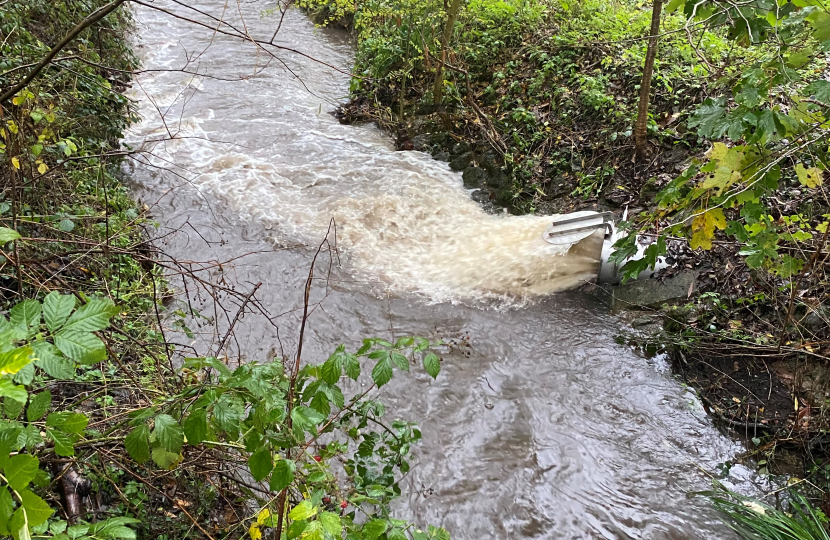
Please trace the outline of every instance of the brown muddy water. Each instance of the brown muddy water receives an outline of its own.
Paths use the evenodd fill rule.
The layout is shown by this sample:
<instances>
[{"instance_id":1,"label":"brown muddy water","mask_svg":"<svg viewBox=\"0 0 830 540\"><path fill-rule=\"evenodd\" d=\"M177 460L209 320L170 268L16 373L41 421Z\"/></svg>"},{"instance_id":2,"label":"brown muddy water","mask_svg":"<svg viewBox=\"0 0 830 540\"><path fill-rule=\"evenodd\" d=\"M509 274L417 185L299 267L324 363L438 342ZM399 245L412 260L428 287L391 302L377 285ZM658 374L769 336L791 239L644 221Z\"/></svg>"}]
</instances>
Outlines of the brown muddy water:
<instances>
[{"instance_id":1,"label":"brown muddy water","mask_svg":"<svg viewBox=\"0 0 830 540\"><path fill-rule=\"evenodd\" d=\"M622 323L608 312L602 298L581 291L561 292L588 278L595 261L573 259L541 240L547 218L487 215L471 200L458 174L423 153L394 151L389 139L372 126L341 126L328 112L348 93L348 76L296 54L281 54L295 76L251 46L150 9L139 8L136 43L146 69L180 69L191 58L189 69L203 76L157 70L140 75L132 91L143 120L132 129L125 142L152 152L145 163L133 163L128 171L139 197L153 207L162 249L181 260L224 260L250 254L209 274L246 290L261 282L257 296L277 320L280 331L250 313L240 322L230 348L235 357L263 360L295 351L303 287L313 253L334 217L337 224L339 254L327 283L316 284L312 300L326 299L310 316L303 358L321 362L341 342L355 347L362 338L419 335L454 343L435 382L421 372L395 378L381 393L391 415L421 423L424 439L415 452L415 466L404 482L399 517L445 527L455 539L711 539L734 538L705 499L686 495L711 486L698 467L714 472L718 464L733 459L741 449L713 427L697 401L658 361L647 361L613 341ZM315 28L299 11L290 11L276 41L348 72L354 53L345 34ZM190 5L240 25L242 16L249 33L270 39L277 17L264 11L273 3L199 0ZM739 489L753 491L755 481L747 470L736 465L729 480ZM191 344L203 351L217 338L209 323ZM154 3L192 18L207 19L177 3L158 0ZM209 299L190 290L192 304L208 311Z\"/></svg>"}]
</instances>

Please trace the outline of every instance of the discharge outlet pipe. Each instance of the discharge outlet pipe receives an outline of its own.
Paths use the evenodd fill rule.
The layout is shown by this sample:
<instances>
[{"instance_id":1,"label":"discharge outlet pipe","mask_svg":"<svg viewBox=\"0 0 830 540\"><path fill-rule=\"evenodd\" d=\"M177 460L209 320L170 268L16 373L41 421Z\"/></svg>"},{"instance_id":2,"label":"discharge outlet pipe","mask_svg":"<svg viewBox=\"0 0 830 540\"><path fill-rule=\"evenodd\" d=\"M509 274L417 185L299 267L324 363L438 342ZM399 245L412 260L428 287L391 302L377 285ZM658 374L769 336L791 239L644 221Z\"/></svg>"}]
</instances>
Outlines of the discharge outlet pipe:
<instances>
[{"instance_id":1,"label":"discharge outlet pipe","mask_svg":"<svg viewBox=\"0 0 830 540\"><path fill-rule=\"evenodd\" d=\"M650 242L639 236L637 242L638 251L621 264L610 262L609 258L613 250L612 245L624 235L615 227L612 212L582 211L553 217L552 223L543 234L544 240L551 244L564 246L569 245L568 254L593 256L598 262L597 283L618 284L621 280L621 268L628 260L638 260L644 257L644 253ZM654 272L668 266L665 257L659 257L654 269L648 269L640 273L635 279L644 279L650 277ZM627 208L622 219L627 218Z\"/></svg>"}]
</instances>

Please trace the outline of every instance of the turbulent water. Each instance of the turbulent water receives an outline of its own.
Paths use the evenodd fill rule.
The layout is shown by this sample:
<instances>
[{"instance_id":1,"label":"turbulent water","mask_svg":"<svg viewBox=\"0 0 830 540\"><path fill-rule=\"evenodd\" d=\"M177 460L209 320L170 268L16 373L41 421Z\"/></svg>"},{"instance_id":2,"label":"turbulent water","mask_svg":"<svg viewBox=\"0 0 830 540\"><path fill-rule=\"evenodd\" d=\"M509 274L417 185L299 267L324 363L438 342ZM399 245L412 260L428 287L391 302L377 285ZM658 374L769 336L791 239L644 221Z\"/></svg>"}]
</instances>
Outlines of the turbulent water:
<instances>
[{"instance_id":1,"label":"turbulent water","mask_svg":"<svg viewBox=\"0 0 830 540\"><path fill-rule=\"evenodd\" d=\"M596 297L578 292L549 294L578 284L596 274L596 260L565 253L541 239L549 218L487 215L471 200L458 174L422 153L394 151L389 140L372 126L342 126L328 112L346 95L353 52L344 34L316 29L300 12L289 11L275 43L300 50L320 63L286 51L279 54L290 72L251 45L152 9L139 8L137 45L146 69L131 90L142 118L125 142L151 152L134 161L129 174L159 223L159 242L173 257L195 260L237 260L210 271L212 277L247 290L261 282L257 296L272 314L279 314L279 330L247 314L233 335L232 351L244 358L262 359L294 351L303 287L314 250L335 220L339 253L313 299L325 299L310 317L304 358L322 360L338 343L357 344L362 337L420 335L453 343L437 381L421 374L397 378L381 393L392 414L422 423L424 439L416 451L417 467L406 477L401 516L446 527L456 539L506 538L732 538L706 500L686 494L709 486L697 467L714 471L717 464L733 458L738 449L711 426L694 397L660 367L613 343L619 323ZM254 36L270 38L278 16L266 14L267 2L195 1L194 6L245 28ZM157 0L154 4L191 18L209 20L177 3ZM205 326L194 346L205 347L223 333ZM205 293L187 290L193 306L207 308Z\"/></svg>"}]
</instances>

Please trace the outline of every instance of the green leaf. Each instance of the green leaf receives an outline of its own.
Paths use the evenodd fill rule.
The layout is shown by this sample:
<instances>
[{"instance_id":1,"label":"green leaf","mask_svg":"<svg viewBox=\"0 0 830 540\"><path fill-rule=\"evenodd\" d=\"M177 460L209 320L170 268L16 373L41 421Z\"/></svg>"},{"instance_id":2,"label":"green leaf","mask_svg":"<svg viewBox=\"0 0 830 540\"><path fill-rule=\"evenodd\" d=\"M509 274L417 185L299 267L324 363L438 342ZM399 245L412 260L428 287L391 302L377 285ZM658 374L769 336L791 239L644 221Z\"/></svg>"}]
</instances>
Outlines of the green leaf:
<instances>
[{"instance_id":1,"label":"green leaf","mask_svg":"<svg viewBox=\"0 0 830 540\"><path fill-rule=\"evenodd\" d=\"M356 381L360 375L361 371L360 363L358 359L355 355L348 354L344 356L344 369L347 376Z\"/></svg>"},{"instance_id":2,"label":"green leaf","mask_svg":"<svg viewBox=\"0 0 830 540\"><path fill-rule=\"evenodd\" d=\"M151 453L153 461L160 467L166 470L171 470L180 462L182 458L181 454L168 451L162 447L159 446L152 449L152 453Z\"/></svg>"},{"instance_id":3,"label":"green leaf","mask_svg":"<svg viewBox=\"0 0 830 540\"><path fill-rule=\"evenodd\" d=\"M12 420L16 420L19 416L25 406L25 402L18 401L12 398L6 397L3 401L3 410L7 419Z\"/></svg>"},{"instance_id":4,"label":"green leaf","mask_svg":"<svg viewBox=\"0 0 830 540\"><path fill-rule=\"evenodd\" d=\"M61 411L48 414L46 425L50 427L55 427L67 433L78 434L84 430L89 422L89 418L84 414L67 411Z\"/></svg>"},{"instance_id":5,"label":"green leaf","mask_svg":"<svg viewBox=\"0 0 830 540\"><path fill-rule=\"evenodd\" d=\"M68 325L55 336L55 344L60 351L66 356L84 364L91 365L105 360L107 356L107 352L104 344L98 337L91 333L73 330Z\"/></svg>"},{"instance_id":6,"label":"green leaf","mask_svg":"<svg viewBox=\"0 0 830 540\"><path fill-rule=\"evenodd\" d=\"M305 406L298 406L291 410L291 417L296 427L308 431L312 434L316 434L316 426L324 421L326 417L322 414L315 410Z\"/></svg>"},{"instance_id":7,"label":"green leaf","mask_svg":"<svg viewBox=\"0 0 830 540\"><path fill-rule=\"evenodd\" d=\"M21 238L20 234L13 230L5 227L0 227L0 245L3 245L14 240Z\"/></svg>"},{"instance_id":8,"label":"green leaf","mask_svg":"<svg viewBox=\"0 0 830 540\"><path fill-rule=\"evenodd\" d=\"M184 440L184 432L178 422L172 416L165 414L161 414L155 417L155 426L152 434L162 447L171 452L178 454L182 448Z\"/></svg>"},{"instance_id":9,"label":"green leaf","mask_svg":"<svg viewBox=\"0 0 830 540\"><path fill-rule=\"evenodd\" d=\"M49 438L54 442L55 452L58 456L67 457L74 455L74 446L70 437L65 433L56 429L48 429L47 427L46 433Z\"/></svg>"},{"instance_id":10,"label":"green leaf","mask_svg":"<svg viewBox=\"0 0 830 540\"><path fill-rule=\"evenodd\" d=\"M341 538L342 528L340 518L336 513L323 511L318 518L326 532L337 538Z\"/></svg>"},{"instance_id":11,"label":"green leaf","mask_svg":"<svg viewBox=\"0 0 830 540\"><path fill-rule=\"evenodd\" d=\"M276 463L271 474L270 484L269 486L271 491L278 492L286 488L293 482L294 478L295 465L292 460L284 459L279 459Z\"/></svg>"},{"instance_id":12,"label":"green leaf","mask_svg":"<svg viewBox=\"0 0 830 540\"><path fill-rule=\"evenodd\" d=\"M409 371L409 363L407 358L402 354L393 351L390 355L392 362L400 369L404 371Z\"/></svg>"},{"instance_id":13,"label":"green leaf","mask_svg":"<svg viewBox=\"0 0 830 540\"><path fill-rule=\"evenodd\" d=\"M28 393L23 385L15 385L9 378L0 378L0 397L10 398L17 401L25 404L25 403L28 398Z\"/></svg>"},{"instance_id":14,"label":"green leaf","mask_svg":"<svg viewBox=\"0 0 830 540\"><path fill-rule=\"evenodd\" d=\"M83 523L68 527L66 534L72 539L76 539L86 535L89 530L89 525Z\"/></svg>"},{"instance_id":15,"label":"green leaf","mask_svg":"<svg viewBox=\"0 0 830 540\"><path fill-rule=\"evenodd\" d=\"M398 528L394 528L387 533L387 540L409 540L405 533L403 529Z\"/></svg>"},{"instance_id":16,"label":"green leaf","mask_svg":"<svg viewBox=\"0 0 830 540\"><path fill-rule=\"evenodd\" d=\"M109 299L93 298L88 301L88 303L82 306L73 313L64 326L64 330L72 330L78 332L90 332L102 330L109 326L109 319L113 316L118 313L118 309Z\"/></svg>"},{"instance_id":17,"label":"green leaf","mask_svg":"<svg viewBox=\"0 0 830 540\"><path fill-rule=\"evenodd\" d=\"M387 355L378 361L372 371L372 379L380 388L391 380L393 373L392 363L388 355Z\"/></svg>"},{"instance_id":18,"label":"green leaf","mask_svg":"<svg viewBox=\"0 0 830 540\"><path fill-rule=\"evenodd\" d=\"M29 422L34 422L40 420L48 410L51 404L52 395L48 389L31 398L27 411L27 418Z\"/></svg>"},{"instance_id":19,"label":"green leaf","mask_svg":"<svg viewBox=\"0 0 830 540\"><path fill-rule=\"evenodd\" d=\"M802 163L798 163L795 167L796 174L800 183L805 186L812 189L822 185L823 181L822 176L822 171L816 167L806 169Z\"/></svg>"},{"instance_id":20,"label":"green leaf","mask_svg":"<svg viewBox=\"0 0 830 540\"><path fill-rule=\"evenodd\" d=\"M363 530L364 538L367 540L375 540L385 533L389 525L386 520L378 519L374 519L364 525Z\"/></svg>"},{"instance_id":21,"label":"green leaf","mask_svg":"<svg viewBox=\"0 0 830 540\"><path fill-rule=\"evenodd\" d=\"M812 20L813 32L813 37L820 42L823 42L830 39L830 14L823 11L819 11Z\"/></svg>"},{"instance_id":22,"label":"green leaf","mask_svg":"<svg viewBox=\"0 0 830 540\"><path fill-rule=\"evenodd\" d=\"M75 306L76 300L73 295L63 295L54 290L44 298L43 305L43 315L47 328L53 332L57 332L61 327L66 322Z\"/></svg>"},{"instance_id":23,"label":"green leaf","mask_svg":"<svg viewBox=\"0 0 830 540\"><path fill-rule=\"evenodd\" d=\"M724 98L707 98L704 102L691 117L688 122L689 128L698 127L699 134L714 139L720 138L725 133L727 126L724 117L726 110Z\"/></svg>"},{"instance_id":24,"label":"green leaf","mask_svg":"<svg viewBox=\"0 0 830 540\"><path fill-rule=\"evenodd\" d=\"M206 439L207 435L207 422L206 411L203 409L196 409L189 414L187 418L183 422L183 430L189 444L194 445L198 445Z\"/></svg>"},{"instance_id":25,"label":"green leaf","mask_svg":"<svg viewBox=\"0 0 830 540\"><path fill-rule=\"evenodd\" d=\"M9 535L10 531L8 525L14 510L12 495L6 486L0 486L0 535Z\"/></svg>"},{"instance_id":26,"label":"green leaf","mask_svg":"<svg viewBox=\"0 0 830 540\"><path fill-rule=\"evenodd\" d=\"M311 501L305 499L292 509L289 514L289 518L293 520L304 520L309 518L317 514L317 508L312 505Z\"/></svg>"},{"instance_id":27,"label":"green leaf","mask_svg":"<svg viewBox=\"0 0 830 540\"><path fill-rule=\"evenodd\" d=\"M22 347L18 347L0 355L0 375L11 374L16 374L27 365L34 361L32 357L33 350L27 345Z\"/></svg>"},{"instance_id":28,"label":"green leaf","mask_svg":"<svg viewBox=\"0 0 830 540\"><path fill-rule=\"evenodd\" d=\"M14 490L18 492L26 488L29 483L33 480L37 472L39 465L38 459L27 454L19 454L10 457L6 463L4 470L8 485Z\"/></svg>"},{"instance_id":29,"label":"green leaf","mask_svg":"<svg viewBox=\"0 0 830 540\"><path fill-rule=\"evenodd\" d=\"M262 481L271 472L273 465L271 452L269 448L262 448L250 456L248 460L249 468L254 479L258 482Z\"/></svg>"},{"instance_id":30,"label":"green leaf","mask_svg":"<svg viewBox=\"0 0 830 540\"><path fill-rule=\"evenodd\" d=\"M435 379L440 371L440 359L435 353L429 353L425 355L423 361L424 367L428 374Z\"/></svg>"},{"instance_id":31,"label":"green leaf","mask_svg":"<svg viewBox=\"0 0 830 540\"><path fill-rule=\"evenodd\" d=\"M15 540L31 540L31 537L29 529L26 523L26 517L22 507L16 510L10 521L10 528L12 536Z\"/></svg>"},{"instance_id":32,"label":"green leaf","mask_svg":"<svg viewBox=\"0 0 830 540\"><path fill-rule=\"evenodd\" d=\"M70 380L75 378L76 370L76 364L71 360L63 356L59 349L54 345L45 341L36 341L31 345L34 352L34 365L41 369L53 378L60 380Z\"/></svg>"},{"instance_id":33,"label":"green leaf","mask_svg":"<svg viewBox=\"0 0 830 540\"><path fill-rule=\"evenodd\" d=\"M134 428L127 436L124 441L124 445L130 457L135 461L140 464L147 462L150 458L151 454L148 437L149 437L149 427L145 423Z\"/></svg>"},{"instance_id":34,"label":"green leaf","mask_svg":"<svg viewBox=\"0 0 830 540\"><path fill-rule=\"evenodd\" d=\"M339 379L341 375L341 368L339 359L333 355L322 365L321 372L321 377L323 381L329 384L335 384Z\"/></svg>"},{"instance_id":35,"label":"green leaf","mask_svg":"<svg viewBox=\"0 0 830 540\"><path fill-rule=\"evenodd\" d=\"M37 330L40 324L41 314L41 304L36 300L25 300L17 304L11 309L10 316L10 322L15 326L25 331L28 335Z\"/></svg>"},{"instance_id":36,"label":"green leaf","mask_svg":"<svg viewBox=\"0 0 830 540\"><path fill-rule=\"evenodd\" d=\"M22 506L26 511L28 523L30 527L36 527L47 521L47 520L54 512L44 500L27 489L25 489L19 492Z\"/></svg>"},{"instance_id":37,"label":"green leaf","mask_svg":"<svg viewBox=\"0 0 830 540\"><path fill-rule=\"evenodd\" d=\"M779 263L774 270L776 274L785 279L787 279L799 273L803 267L804 261L787 255L782 255L780 258Z\"/></svg>"}]
</instances>

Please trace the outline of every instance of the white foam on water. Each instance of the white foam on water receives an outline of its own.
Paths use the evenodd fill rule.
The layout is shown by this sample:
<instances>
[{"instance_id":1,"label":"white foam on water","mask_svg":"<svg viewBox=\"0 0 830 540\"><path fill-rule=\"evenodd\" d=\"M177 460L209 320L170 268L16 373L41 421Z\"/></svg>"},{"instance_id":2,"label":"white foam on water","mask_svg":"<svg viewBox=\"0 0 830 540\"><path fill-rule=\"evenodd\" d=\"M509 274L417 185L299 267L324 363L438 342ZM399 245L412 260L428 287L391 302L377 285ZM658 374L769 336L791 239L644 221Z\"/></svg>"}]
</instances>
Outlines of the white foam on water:
<instances>
[{"instance_id":1,"label":"white foam on water","mask_svg":"<svg viewBox=\"0 0 830 540\"><path fill-rule=\"evenodd\" d=\"M541 236L551 220L547 217L486 214L470 197L459 174L421 152L395 152L388 138L370 126L342 126L327 113L333 107L311 94L284 72L272 69L244 82L227 82L175 72L149 72L141 75L132 92L143 120L132 128L126 140L132 147L151 149L150 164L163 168L172 166L202 193L216 197L243 219L260 223L272 231L277 242L318 245L333 218L337 225L338 244L349 263L369 280L383 280L392 291L416 291L435 301L483 298L527 298L571 288L596 277L599 252L577 254L545 242ZM188 28L176 43L168 38L176 21L144 9L138 17L146 25L139 34L143 44L145 69L172 69L183 64L184 51L202 51L211 38L215 42L202 56L208 74L229 78L250 74L254 61L251 46ZM333 100L346 93L348 78L320 64L292 57L292 68L315 93ZM311 31L303 42L309 48L325 46ZM349 51L342 51L343 61L350 61ZM173 133L175 140L158 142Z\"/></svg>"}]
</instances>

